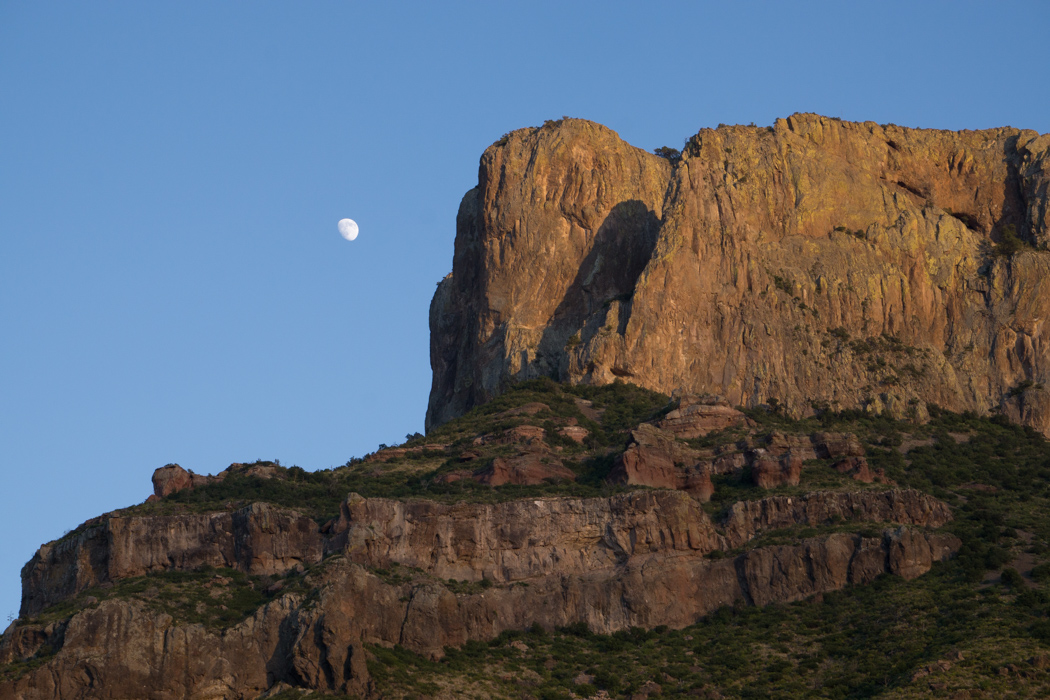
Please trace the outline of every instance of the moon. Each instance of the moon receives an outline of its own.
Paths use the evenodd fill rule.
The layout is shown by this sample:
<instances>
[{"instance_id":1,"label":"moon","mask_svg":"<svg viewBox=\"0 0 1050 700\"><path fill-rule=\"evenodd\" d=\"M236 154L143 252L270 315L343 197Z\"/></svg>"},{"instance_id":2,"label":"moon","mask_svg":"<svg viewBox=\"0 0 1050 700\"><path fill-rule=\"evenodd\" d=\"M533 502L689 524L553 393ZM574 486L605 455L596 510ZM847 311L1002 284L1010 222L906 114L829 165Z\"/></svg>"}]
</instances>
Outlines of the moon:
<instances>
[{"instance_id":1,"label":"moon","mask_svg":"<svg viewBox=\"0 0 1050 700\"><path fill-rule=\"evenodd\" d=\"M346 241L352 241L357 238L359 231L358 225L353 219L345 218L339 221L337 226L340 234Z\"/></svg>"}]
</instances>

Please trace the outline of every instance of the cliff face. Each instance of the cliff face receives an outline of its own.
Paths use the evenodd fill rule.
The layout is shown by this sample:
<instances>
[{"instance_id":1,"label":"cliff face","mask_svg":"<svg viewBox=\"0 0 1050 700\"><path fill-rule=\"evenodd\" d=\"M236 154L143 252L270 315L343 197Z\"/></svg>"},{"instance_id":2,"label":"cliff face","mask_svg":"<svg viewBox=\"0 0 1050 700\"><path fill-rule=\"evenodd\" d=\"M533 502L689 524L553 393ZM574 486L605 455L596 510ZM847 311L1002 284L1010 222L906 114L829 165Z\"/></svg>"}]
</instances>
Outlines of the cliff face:
<instances>
[{"instance_id":1,"label":"cliff face","mask_svg":"<svg viewBox=\"0 0 1050 700\"><path fill-rule=\"evenodd\" d=\"M191 516L111 517L64 540L42 546L22 570L23 592L20 616L34 615L46 607L94 586L120 579L169 570L194 570L205 566L234 568L251 574L282 575L295 567L320 562L322 555L322 538L313 520L292 511L276 508L265 503L255 503L235 512L209 513Z\"/></svg>"},{"instance_id":2,"label":"cliff face","mask_svg":"<svg viewBox=\"0 0 1050 700\"><path fill-rule=\"evenodd\" d=\"M1050 348L1041 331L1050 311L1050 207L1050 136L1010 128L960 132L910 129L796 114L767 128L726 127L698 132L675 164L626 145L614 132L590 122L569 119L511 133L482 155L478 186L466 194L459 210L453 272L440 285L431 306L433 384L427 418L428 427L442 423L497 395L510 380L544 376L577 383L608 383L619 377L657 391L723 394L733 405L755 405L775 398L792 413L803 414L815 403L922 417L927 402L954 410L1002 410L1015 420L1050 433L1050 396L1042 387L1050 372Z\"/></svg>"},{"instance_id":3,"label":"cliff face","mask_svg":"<svg viewBox=\"0 0 1050 700\"><path fill-rule=\"evenodd\" d=\"M0 698L187 697L254 698L280 684L345 693L367 694L370 689L365 644L398 645L435 658L445 649L537 623L551 628L585 621L592 630L608 633L632 627L685 626L723 605L794 601L890 573L913 579L960 547L954 535L927 531L952 519L947 505L918 491L894 490L885 492L813 493L800 498L774 497L733 507L725 521L715 524L694 499L679 491L654 491L591 499L549 498L485 505L366 499L352 494L343 504L340 517L322 529L288 511L237 512L247 524L228 523L234 543L250 537L253 556L236 556L236 546L215 534L217 514L124 518L104 532L95 530L43 551L24 571L24 611L39 608L39 601L74 600L76 612L64 622L13 627L0 643L0 664L32 658L44 644L56 652L45 664L0 687ZM136 599L85 599L83 590L155 569L183 570L203 562L222 562L232 568L278 572L287 564L287 545L295 540L311 560L323 549L330 555L306 576L305 590L279 595L240 623L223 630L182 623ZM704 555L740 547L762 533L791 526L852 522L894 523L877 536L839 532L799 540L794 544L758 547L715 560ZM194 552L193 561L173 554L161 563L151 553L156 533L181 533L167 545L171 552ZM113 578L76 579L77 563L85 560ZM38 576L45 569L61 576Z\"/></svg>"}]
</instances>

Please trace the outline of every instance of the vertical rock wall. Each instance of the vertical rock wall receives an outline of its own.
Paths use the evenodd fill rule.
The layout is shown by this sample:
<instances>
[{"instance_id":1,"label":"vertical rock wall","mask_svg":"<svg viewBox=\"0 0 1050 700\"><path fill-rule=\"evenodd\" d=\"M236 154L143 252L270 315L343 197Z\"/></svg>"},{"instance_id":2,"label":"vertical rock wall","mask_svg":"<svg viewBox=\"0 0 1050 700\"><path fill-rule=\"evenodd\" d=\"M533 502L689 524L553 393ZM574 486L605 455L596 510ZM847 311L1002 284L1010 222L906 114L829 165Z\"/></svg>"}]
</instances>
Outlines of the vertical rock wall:
<instances>
[{"instance_id":1,"label":"vertical rock wall","mask_svg":"<svg viewBox=\"0 0 1050 700\"><path fill-rule=\"evenodd\" d=\"M770 127L722 127L695 135L676 164L632 148L606 128L580 120L564 120L510 134L483 154L477 187L466 194L458 218L453 273L440 284L431 307L433 385L426 424L437 425L498 394L509 381L540 376L578 383L609 383L618 377L662 392L721 393L734 404L753 405L774 398L798 415L815 403L921 415L927 402L956 410L1002 410L1019 422L1050 431L1050 396L1041 386L1048 378L1048 346L1041 331L1050 310L1047 191L1050 181L1050 137L1011 128L956 132L845 122L813 115L795 115ZM998 255L1013 235L1021 244L1014 255Z\"/></svg>"}]
</instances>

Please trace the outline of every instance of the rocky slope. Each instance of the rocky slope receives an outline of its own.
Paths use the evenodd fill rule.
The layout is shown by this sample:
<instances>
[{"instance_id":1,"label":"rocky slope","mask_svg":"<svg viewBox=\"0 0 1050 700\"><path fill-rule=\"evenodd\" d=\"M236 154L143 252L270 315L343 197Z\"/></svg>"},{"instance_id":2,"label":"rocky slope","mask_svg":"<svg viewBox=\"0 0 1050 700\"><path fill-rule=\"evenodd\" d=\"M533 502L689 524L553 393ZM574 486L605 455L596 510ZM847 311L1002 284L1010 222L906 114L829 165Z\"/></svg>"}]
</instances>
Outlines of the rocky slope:
<instances>
[{"instance_id":1,"label":"rocky slope","mask_svg":"<svg viewBox=\"0 0 1050 700\"><path fill-rule=\"evenodd\" d=\"M617 698L691 694L719 677L710 695L741 681L718 661L733 655L718 642L720 624L756 609L754 635L787 616L776 639L793 639L790 666L795 697L846 673L822 648L855 631L849 654L887 633L863 620L891 620L895 605L906 611L901 633L920 635L906 663L882 646L869 654L857 683L942 673L943 644L926 632L972 619L975 604L988 611L1003 584L987 583L987 572L1014 556L996 542L1015 540L1020 572L1009 586L1033 586L1016 604L1029 621L1050 612L1035 582L1050 525L1044 524L1046 444L1040 435L1005 423L935 412L926 426L846 413L797 422L776 411L733 409L716 396L668 398L627 384L587 387L538 380L516 385L492 402L409 442L315 474L269 462L233 465L213 477L194 474L172 464L155 471L152 496L143 504L100 516L46 546L23 568L23 610L0 641L0 698L291 698L308 691L366 697L567 697L566 682L581 697L597 693L587 679ZM995 633L1030 634L997 611ZM629 672L601 660L614 653L635 659ZM752 647L747 664L785 664ZM576 649L601 648L593 660L573 659ZM497 463L509 480L494 484ZM674 648L671 666L656 660Z\"/></svg>"},{"instance_id":2,"label":"rocky slope","mask_svg":"<svg viewBox=\"0 0 1050 700\"><path fill-rule=\"evenodd\" d=\"M431 360L434 373L427 423L432 428L499 394L511 380L542 376L575 383L609 383L619 376L654 390L721 394L733 405L752 406L775 400L797 416L823 405L924 418L927 404L982 413L999 408L1016 421L1050 432L1050 397L1045 389L1050 348L1041 331L1050 310L1050 252L1050 136L1010 128L957 132L911 129L799 114L764 128L735 126L700 130L675 163L631 147L605 126L571 118L509 133L482 155L477 186L465 195L459 211L452 273L440 284L431 306Z\"/></svg>"},{"instance_id":3,"label":"rocky slope","mask_svg":"<svg viewBox=\"0 0 1050 700\"><path fill-rule=\"evenodd\" d=\"M0 698L173 696L251 698L286 687L363 695L378 694L368 664L380 648L399 648L434 659L474 641L491 640L506 632L580 625L601 635L652 627L684 628L723 606L792 602L871 581L883 573L912 580L959 549L961 541L942 528L954 518L948 504L921 491L865 482L833 467L843 459L865 460L865 442L854 433L771 428L711 397L668 398L624 385L604 387L584 399L549 381L519 385L498 401L440 429L439 435L375 453L331 472L310 474L273 463L235 464L214 476L201 476L169 464L153 473L154 493L144 504L98 517L41 549L24 568L21 616L0 642ZM756 475L770 459L801 464L794 482L763 483ZM330 494L357 488L373 494L396 483L397 498L350 494L331 503ZM699 474L710 487L698 494L690 478ZM502 463L507 482L491 479Z\"/></svg>"}]
</instances>

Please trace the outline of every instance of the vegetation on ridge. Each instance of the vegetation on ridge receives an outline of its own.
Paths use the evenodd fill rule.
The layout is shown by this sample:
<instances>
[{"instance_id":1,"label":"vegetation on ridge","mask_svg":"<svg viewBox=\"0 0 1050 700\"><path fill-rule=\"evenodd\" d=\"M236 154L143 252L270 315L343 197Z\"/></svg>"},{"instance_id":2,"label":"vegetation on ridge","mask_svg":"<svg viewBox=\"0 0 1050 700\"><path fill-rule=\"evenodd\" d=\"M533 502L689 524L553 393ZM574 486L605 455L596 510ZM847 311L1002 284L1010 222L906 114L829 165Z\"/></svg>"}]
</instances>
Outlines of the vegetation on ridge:
<instances>
[{"instance_id":1,"label":"vegetation on ridge","mask_svg":"<svg viewBox=\"0 0 1050 700\"><path fill-rule=\"evenodd\" d=\"M998 419L932 410L925 426L859 412L826 412L798 421L773 408L748 410L752 427L733 428L687 442L697 450L772 433L852 432L865 447L867 461L901 486L925 490L951 504L956 519L946 527L964 541L958 556L912 582L886 575L871 583L788 605L724 608L683 630L628 630L611 635L594 634L581 624L564 629L509 632L490 642L471 642L434 662L400 648L371 647L369 668L380 692L387 698L491 697L548 699L605 695L615 699L659 694L663 697L873 698L1046 696L1050 689L1050 447L1041 433ZM278 479L239 475L132 510L159 512L215 509L260 500L295 507L320 519L332 516L346 492L456 500L501 500L542 493L588 495L613 492L598 477L627 442L629 428L670 408L667 398L626 385L574 388L537 380L515 386L497 400L399 447L407 451L389 460L352 460L343 467L317 474L280 466ZM122 581L110 589L88 591L43 613L32 623L60 622L82 606L127 596L181 620L221 628L237 623L262 604L289 591L309 592L312 571L268 581L231 572L168 573ZM493 457L506 447L498 443L475 445L478 435L499 434L524 424L546 426L546 440L580 476L580 483L498 488L435 483L435 476L463 466L458 457L468 450ZM732 501L775 493L799 494L819 488L870 488L835 472L824 459L807 462L800 485L767 492L751 485L743 474L716 477L713 516ZM842 523L771 531L747 546L787 544L846 528ZM431 578L405 566L374 570L386 583L410 587ZM584 444L561 440L555 429L570 418L590 432ZM2 667L2 678L11 678L49 659L50 649L42 649L39 658ZM482 583L440 582L458 595L480 594ZM514 410L537 402L549 407L531 415L514 414ZM862 525L871 536L881 528L875 523ZM296 689L277 697L299 697Z\"/></svg>"},{"instance_id":2,"label":"vegetation on ridge","mask_svg":"<svg viewBox=\"0 0 1050 700\"><path fill-rule=\"evenodd\" d=\"M358 457L335 469L310 472L295 466L286 468L272 462L255 463L276 468L278 475L271 479L234 472L221 481L172 494L160 502L144 504L120 511L125 514L163 514L188 511L222 510L258 501L294 508L323 522L337 515L340 503L352 491L367 497L408 498L419 497L445 501L492 502L551 495L586 497L606 495L627 490L604 482L616 454L626 443L630 429L671 409L669 397L622 382L600 387L559 385L547 378L513 384L506 393L423 436L411 436L400 448L413 448L403 456L385 461ZM468 479L443 484L436 478L451 471L482 468L496 458L514 453L513 446L473 444L482 435L498 435L521 424L536 424L546 429L545 441L576 475L576 481L527 486L507 485L497 487L485 486ZM583 445L558 434L559 427L574 423L589 431ZM504 414L531 403L542 403L548 408L533 416ZM460 459L467 450L479 455L467 465Z\"/></svg>"},{"instance_id":3,"label":"vegetation on ridge","mask_svg":"<svg viewBox=\"0 0 1050 700\"><path fill-rule=\"evenodd\" d=\"M832 414L800 421L760 410L750 414L764 426L791 432L850 429L866 443L869 460L882 466L901 484L930 491L951 502L957 519L947 527L964 540L960 555L912 582L885 575L874 582L789 605L724 608L683 630L634 630L599 636L580 626L553 631L508 632L489 643L472 642L434 663L402 649L374 649L370 670L387 698L491 697L552 699L595 696L601 691L616 699L659 692L661 697L772 698L1046 697L1050 689L1050 447L1040 433L1002 421L933 410L931 422L924 427L860 413ZM796 531L768 533L769 545L813 533Z\"/></svg>"}]
</instances>

